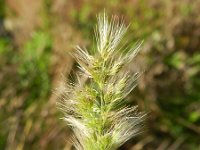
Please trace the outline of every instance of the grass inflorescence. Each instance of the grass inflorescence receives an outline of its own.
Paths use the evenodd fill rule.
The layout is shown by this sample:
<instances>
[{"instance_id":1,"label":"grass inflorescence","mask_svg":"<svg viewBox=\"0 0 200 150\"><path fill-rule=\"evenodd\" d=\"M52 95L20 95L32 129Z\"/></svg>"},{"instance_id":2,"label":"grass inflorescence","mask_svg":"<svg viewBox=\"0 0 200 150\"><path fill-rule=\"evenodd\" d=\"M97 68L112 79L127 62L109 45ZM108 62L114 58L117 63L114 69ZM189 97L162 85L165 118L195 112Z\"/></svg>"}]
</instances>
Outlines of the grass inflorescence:
<instances>
[{"instance_id":1,"label":"grass inflorescence","mask_svg":"<svg viewBox=\"0 0 200 150\"><path fill-rule=\"evenodd\" d=\"M78 63L80 70L80 74L77 76L76 81L68 83L64 93L62 99L59 103L59 107L64 113L64 119L72 128L74 132L74 146L79 150L112 150L116 149L128 140L138 134L141 130L141 124L145 117L145 113L141 113L137 111L137 106L129 106L125 105L124 101L126 97L133 89L136 85L136 81L139 76L139 73L131 74L123 69L136 55L140 48L141 43L134 45L133 47L123 44L122 40L127 30L127 28L122 20L121 22L118 17L114 16L110 21L105 13L98 16L98 22L95 31L96 43L95 49L91 52L78 46L75 52L71 53Z\"/></svg>"}]
</instances>

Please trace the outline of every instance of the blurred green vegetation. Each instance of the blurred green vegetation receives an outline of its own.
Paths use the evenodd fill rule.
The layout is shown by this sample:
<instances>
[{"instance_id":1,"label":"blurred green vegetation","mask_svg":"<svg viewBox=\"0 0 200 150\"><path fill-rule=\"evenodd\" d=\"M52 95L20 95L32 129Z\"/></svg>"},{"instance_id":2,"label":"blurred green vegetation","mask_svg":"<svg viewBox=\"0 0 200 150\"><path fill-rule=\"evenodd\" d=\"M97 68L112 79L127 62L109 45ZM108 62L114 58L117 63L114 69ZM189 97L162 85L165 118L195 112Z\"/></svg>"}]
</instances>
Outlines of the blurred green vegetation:
<instances>
[{"instance_id":1,"label":"blurred green vegetation","mask_svg":"<svg viewBox=\"0 0 200 150\"><path fill-rule=\"evenodd\" d=\"M106 10L110 16L114 14L124 17L125 23L130 23L129 28L129 36L126 40L131 40L133 44L138 40L144 40L144 42L142 50L134 62L129 65L132 70L137 70L142 68L145 72L139 81L138 87L130 94L130 102L139 105L140 109L149 112L149 117L146 123L147 129L138 137L124 144L120 149L169 150L181 149L186 150L196 150L200 149L200 17L199 12L200 0L150 0L126 0L96 1L90 0L86 1L78 0L70 1L42 0L44 1L8 0L2 0L0 3L0 130L0 149L12 150L31 149L70 149L71 144L67 142L71 134L63 121L59 119L61 116L56 108L56 97L52 90L60 86L62 73L67 77L69 73L73 68L73 60L66 52L71 50L74 43L91 49L94 42L93 31L96 20L96 15L100 12Z\"/></svg>"}]
</instances>

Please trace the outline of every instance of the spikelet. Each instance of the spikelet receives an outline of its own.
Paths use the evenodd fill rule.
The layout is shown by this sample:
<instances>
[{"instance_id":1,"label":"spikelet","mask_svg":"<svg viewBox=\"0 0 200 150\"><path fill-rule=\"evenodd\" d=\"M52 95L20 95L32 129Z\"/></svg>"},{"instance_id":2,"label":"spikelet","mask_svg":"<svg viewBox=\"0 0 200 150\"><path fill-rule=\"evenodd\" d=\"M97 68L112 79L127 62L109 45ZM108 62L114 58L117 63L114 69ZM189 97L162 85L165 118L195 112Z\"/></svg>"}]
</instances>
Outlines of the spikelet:
<instances>
[{"instance_id":1,"label":"spikelet","mask_svg":"<svg viewBox=\"0 0 200 150\"><path fill-rule=\"evenodd\" d=\"M81 76L77 77L77 81L68 84L63 94L62 99L58 104L59 108L64 112L64 119L72 128L74 132L74 145L77 150L112 150L116 149L129 139L141 132L141 125L143 122L145 117L145 113L138 113L137 107L129 107L124 104L124 100L126 97L133 89L136 85L136 81L139 76L139 73L132 75L122 69L123 67L132 60L139 51L141 43L129 48L124 46L122 39L127 30L127 28L124 23L120 21L117 17L112 17L110 23L105 13L98 16L98 23L95 29L96 47L93 54L88 51L77 46L76 51L72 53L73 56L78 63L81 71ZM86 78L87 82L81 82L83 76ZM120 52L125 49L126 53Z\"/></svg>"}]
</instances>

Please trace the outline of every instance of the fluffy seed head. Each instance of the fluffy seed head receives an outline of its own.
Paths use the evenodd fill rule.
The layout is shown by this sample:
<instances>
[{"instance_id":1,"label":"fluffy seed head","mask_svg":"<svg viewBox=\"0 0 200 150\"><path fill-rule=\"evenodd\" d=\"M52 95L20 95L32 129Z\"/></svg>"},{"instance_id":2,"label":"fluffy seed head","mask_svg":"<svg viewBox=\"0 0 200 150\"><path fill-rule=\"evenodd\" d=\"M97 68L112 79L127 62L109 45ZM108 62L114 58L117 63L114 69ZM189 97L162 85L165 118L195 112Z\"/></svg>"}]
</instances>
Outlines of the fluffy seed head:
<instances>
[{"instance_id":1,"label":"fluffy seed head","mask_svg":"<svg viewBox=\"0 0 200 150\"><path fill-rule=\"evenodd\" d=\"M77 81L67 84L66 90L63 94L62 99L59 103L59 106L64 113L64 119L72 128L74 132L76 141L74 141L75 147L79 150L111 150L116 149L129 139L138 134L141 130L141 124L145 117L145 113L138 113L137 107L129 107L125 106L124 101L126 97L133 89L136 85L136 80L139 76L139 72L132 75L124 70L123 67L135 57L140 48L141 43L137 44L133 47L125 47L122 41L122 39L127 30L127 28L122 20L121 22L118 17L112 17L111 21L109 21L105 13L98 16L98 22L95 31L96 42L95 53L93 54L88 51L77 46L76 52L71 53L78 63L81 73L77 78ZM123 49L127 52L122 52Z\"/></svg>"}]
</instances>

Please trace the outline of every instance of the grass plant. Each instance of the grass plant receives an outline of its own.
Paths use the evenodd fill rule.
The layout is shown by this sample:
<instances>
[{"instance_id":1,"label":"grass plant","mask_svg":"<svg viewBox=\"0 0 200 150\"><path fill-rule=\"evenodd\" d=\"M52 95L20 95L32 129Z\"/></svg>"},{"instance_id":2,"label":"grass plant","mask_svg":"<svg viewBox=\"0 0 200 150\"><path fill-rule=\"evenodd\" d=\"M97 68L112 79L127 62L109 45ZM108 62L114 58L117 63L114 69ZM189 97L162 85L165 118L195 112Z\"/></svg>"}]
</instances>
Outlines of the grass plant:
<instances>
[{"instance_id":1,"label":"grass plant","mask_svg":"<svg viewBox=\"0 0 200 150\"><path fill-rule=\"evenodd\" d=\"M98 22L95 31L95 35L96 43L92 52L77 46L76 51L72 52L72 55L79 64L80 71L75 80L67 83L67 84L62 97L58 104L59 108L64 112L64 119L73 130L74 134L73 142L77 150L115 150L128 140L141 132L141 126L145 117L145 113L138 112L137 106L127 106L125 100L128 94L133 90L136 85L136 81L140 74L140 73L131 74L123 68L136 56L140 48L141 43L131 46L124 44L123 39L122 39L127 31L128 27L116 16L114 16L109 20L105 12L97 17Z\"/></svg>"}]
</instances>

